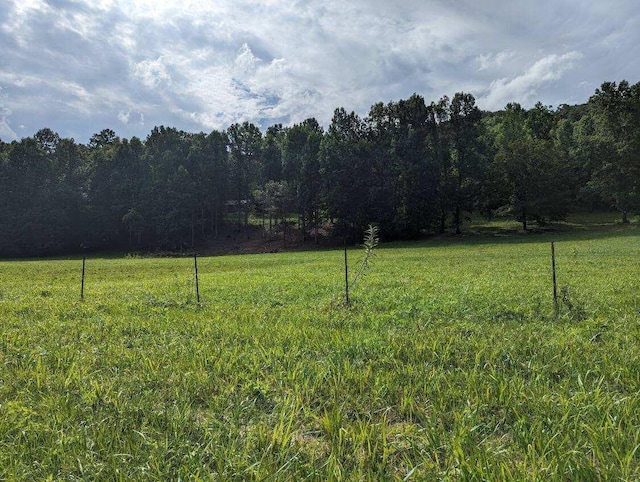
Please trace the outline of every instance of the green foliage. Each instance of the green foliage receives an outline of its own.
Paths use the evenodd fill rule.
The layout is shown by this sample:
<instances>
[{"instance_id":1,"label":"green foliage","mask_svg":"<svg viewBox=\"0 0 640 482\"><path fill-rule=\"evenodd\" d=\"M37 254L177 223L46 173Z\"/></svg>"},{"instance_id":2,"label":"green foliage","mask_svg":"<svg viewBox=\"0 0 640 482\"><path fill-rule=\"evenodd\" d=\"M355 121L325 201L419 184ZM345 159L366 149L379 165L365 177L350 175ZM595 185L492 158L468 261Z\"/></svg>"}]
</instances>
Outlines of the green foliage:
<instances>
[{"instance_id":1,"label":"green foliage","mask_svg":"<svg viewBox=\"0 0 640 482\"><path fill-rule=\"evenodd\" d=\"M622 80L617 86L615 82L605 82L589 101L594 128L587 139L589 147L598 154L592 161L592 175L587 188L601 196L603 200L620 211L624 223L629 221L629 213L640 210L640 83L632 85Z\"/></svg>"},{"instance_id":2,"label":"green foliage","mask_svg":"<svg viewBox=\"0 0 640 482\"><path fill-rule=\"evenodd\" d=\"M85 302L78 301L81 259L0 262L0 478L8 480L328 480L638 480L640 476L640 281L637 275L638 226L609 225L598 230L577 229L571 233L445 239L380 245L375 269L367 272L367 285L350 310L332 310L331 297L340 281L335 251L198 258L202 304L193 303L191 258L88 259ZM556 239L559 285L571 287L568 300L585 313L578 319L562 315L553 323L549 240Z\"/></svg>"},{"instance_id":3,"label":"green foliage","mask_svg":"<svg viewBox=\"0 0 640 482\"><path fill-rule=\"evenodd\" d=\"M550 129L551 113L540 105L529 112L524 111L518 104L509 104L501 120L496 126L496 152L493 164L493 175L499 179L504 193L503 208L521 222L524 230L527 230L529 221L535 220L540 224L553 220L563 220L568 210L570 201L568 196L567 181L568 167L563 163L560 150L551 138Z\"/></svg>"},{"instance_id":4,"label":"green foliage","mask_svg":"<svg viewBox=\"0 0 640 482\"><path fill-rule=\"evenodd\" d=\"M362 246L364 250L364 254L357 272L351 284L351 288L355 286L359 278L367 271L370 266L371 259L376 256L374 249L379 245L379 227L370 224L368 228L365 230L363 243Z\"/></svg>"},{"instance_id":5,"label":"green foliage","mask_svg":"<svg viewBox=\"0 0 640 482\"><path fill-rule=\"evenodd\" d=\"M8 144L0 141L0 256L31 256L117 249L179 251L209 244L223 221L248 223L251 212L262 216L263 224L267 213L275 210L264 195L266 186L285 182L288 190L286 206L277 207L282 217L295 216L304 243L312 233L316 244L324 233L347 237L353 243L370 221L384 225L388 239L413 238L450 229L461 235L473 211L490 217L504 213L521 222L524 229L564 218L570 211L617 209L626 224L640 208L640 84L605 82L585 105L551 107L538 103L528 111L517 104L508 104L502 112L480 112L471 94L459 92L428 104L418 93L395 102L373 104L366 119L338 107L326 132L313 117L288 128L278 124L267 128L265 136L253 123L232 124L225 132L190 133L163 126L154 127L146 139L121 139L110 128L93 135L85 146L45 128L30 137Z\"/></svg>"}]
</instances>

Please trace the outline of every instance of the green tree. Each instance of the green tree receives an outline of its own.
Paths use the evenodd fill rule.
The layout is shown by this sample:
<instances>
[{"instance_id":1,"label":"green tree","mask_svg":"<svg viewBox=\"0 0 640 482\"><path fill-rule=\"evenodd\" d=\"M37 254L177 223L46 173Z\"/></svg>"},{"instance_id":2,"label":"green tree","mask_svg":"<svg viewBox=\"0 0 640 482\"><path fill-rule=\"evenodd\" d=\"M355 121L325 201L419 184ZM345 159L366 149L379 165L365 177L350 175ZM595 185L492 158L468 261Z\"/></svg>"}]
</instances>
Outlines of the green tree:
<instances>
[{"instance_id":1,"label":"green tree","mask_svg":"<svg viewBox=\"0 0 640 482\"><path fill-rule=\"evenodd\" d=\"M194 135L172 128L154 127L145 144L146 148L144 161L149 165L150 177L145 198L144 209L140 210L141 215L152 224L155 244L172 249L185 247L187 240L195 241L195 217L197 213L195 186L192 173L188 169L188 158Z\"/></svg>"},{"instance_id":2,"label":"green tree","mask_svg":"<svg viewBox=\"0 0 640 482\"><path fill-rule=\"evenodd\" d=\"M230 166L230 174L232 189L232 194L244 209L244 222L247 227L250 206L253 191L258 187L262 152L262 135L258 127L251 123L245 122L241 124L232 124L227 131L229 142Z\"/></svg>"},{"instance_id":3,"label":"green tree","mask_svg":"<svg viewBox=\"0 0 640 482\"><path fill-rule=\"evenodd\" d=\"M355 233L368 224L371 213L370 190L372 175L370 159L370 147L363 122L354 112L348 113L342 108L335 110L329 129L322 140L320 150L320 171L322 178L323 201L328 215L337 225L337 234L350 236L355 240Z\"/></svg>"},{"instance_id":4,"label":"green tree","mask_svg":"<svg viewBox=\"0 0 640 482\"><path fill-rule=\"evenodd\" d=\"M493 164L493 175L500 178L508 193L508 198L504 207L522 224L524 230L528 229L529 221L535 220L539 223L563 218L566 214L569 202L567 192L563 183L565 177L564 166L559 162L554 141L540 138L528 123L528 113L517 104L508 104L497 127L496 143L497 149Z\"/></svg>"},{"instance_id":5,"label":"green tree","mask_svg":"<svg viewBox=\"0 0 640 482\"><path fill-rule=\"evenodd\" d=\"M620 211L624 223L629 222L628 212L640 209L640 83L632 85L622 80L617 86L615 82L605 82L589 100L595 127L593 143L597 144L597 149L592 149L599 154L599 159L592 159L593 169L589 187L600 195L602 199Z\"/></svg>"},{"instance_id":6,"label":"green tree","mask_svg":"<svg viewBox=\"0 0 640 482\"><path fill-rule=\"evenodd\" d=\"M115 187L122 178L128 174L119 171L114 161L115 153L121 141L111 129L104 129L99 133L92 135L88 145L88 156L91 168L90 181L88 193L88 209L91 220L90 237L84 243L94 248L99 247L110 247L118 244L123 226L121 221L125 213L118 204L117 193Z\"/></svg>"},{"instance_id":7,"label":"green tree","mask_svg":"<svg viewBox=\"0 0 640 482\"><path fill-rule=\"evenodd\" d=\"M2 210L0 221L4 231L2 242L6 251L10 254L45 254L55 248L57 237L55 231L58 226L51 202L54 185L51 159L35 138L25 138L18 142L11 142L4 165L3 174Z\"/></svg>"},{"instance_id":8,"label":"green tree","mask_svg":"<svg viewBox=\"0 0 640 482\"><path fill-rule=\"evenodd\" d=\"M319 173L320 169L319 156L320 145L323 137L323 131L316 119L310 118L299 124L295 124L292 128L288 129L284 140L283 159L283 175L293 193L295 208L298 214L304 238L310 225L314 226L317 235L320 213L320 188Z\"/></svg>"},{"instance_id":9,"label":"green tree","mask_svg":"<svg viewBox=\"0 0 640 482\"><path fill-rule=\"evenodd\" d=\"M439 215L439 232L444 234L447 218L451 208L450 201L452 197L451 160L450 138L447 126L449 122L450 108L450 100L447 96L443 96L437 103L433 102L427 107L427 119L426 123L428 135L427 140L433 159L434 164L438 172L438 179L435 186L438 199Z\"/></svg>"},{"instance_id":10,"label":"green tree","mask_svg":"<svg viewBox=\"0 0 640 482\"><path fill-rule=\"evenodd\" d=\"M282 179L283 148L288 129L283 129L282 124L277 124L268 128L264 137L262 153L261 178L261 184L271 181L278 181Z\"/></svg>"},{"instance_id":11,"label":"green tree","mask_svg":"<svg viewBox=\"0 0 640 482\"><path fill-rule=\"evenodd\" d=\"M449 108L450 135L451 141L450 172L447 177L451 182L448 191L451 197L450 203L453 211L453 222L456 234L460 234L462 222L463 213L471 211L477 207L481 181L484 176L485 167L480 139L481 119L481 112L475 104L475 99L471 94L461 93L455 93Z\"/></svg>"},{"instance_id":12,"label":"green tree","mask_svg":"<svg viewBox=\"0 0 640 482\"><path fill-rule=\"evenodd\" d=\"M412 237L420 234L421 230L433 228L438 218L438 201L439 167L433 145L429 141L430 130L435 126L430 126L431 113L421 96L414 94L409 99L401 100L392 106L392 123L395 127L392 142L393 171L394 215L394 224L401 235Z\"/></svg>"}]
</instances>

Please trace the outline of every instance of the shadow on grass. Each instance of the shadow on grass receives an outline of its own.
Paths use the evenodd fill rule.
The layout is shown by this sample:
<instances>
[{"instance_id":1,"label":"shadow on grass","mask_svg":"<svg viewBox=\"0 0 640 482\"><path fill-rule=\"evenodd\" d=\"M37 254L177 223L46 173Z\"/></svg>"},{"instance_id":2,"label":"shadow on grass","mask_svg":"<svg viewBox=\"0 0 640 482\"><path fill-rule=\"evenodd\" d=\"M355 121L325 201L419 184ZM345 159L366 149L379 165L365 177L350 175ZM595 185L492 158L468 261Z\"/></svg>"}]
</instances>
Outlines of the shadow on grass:
<instances>
[{"instance_id":1,"label":"shadow on grass","mask_svg":"<svg viewBox=\"0 0 640 482\"><path fill-rule=\"evenodd\" d=\"M408 248L419 248L427 246L440 247L463 245L506 244L517 244L536 243L567 240L589 240L628 237L640 237L640 223L637 219L628 224L623 224L618 221L595 219L584 216L580 218L574 218L564 222L554 222L541 226L534 224L526 231L522 231L521 224L511 221L473 222L469 224L463 232L458 235L451 233L428 236L420 240L385 243L380 245L380 249L391 249L399 247Z\"/></svg>"}]
</instances>

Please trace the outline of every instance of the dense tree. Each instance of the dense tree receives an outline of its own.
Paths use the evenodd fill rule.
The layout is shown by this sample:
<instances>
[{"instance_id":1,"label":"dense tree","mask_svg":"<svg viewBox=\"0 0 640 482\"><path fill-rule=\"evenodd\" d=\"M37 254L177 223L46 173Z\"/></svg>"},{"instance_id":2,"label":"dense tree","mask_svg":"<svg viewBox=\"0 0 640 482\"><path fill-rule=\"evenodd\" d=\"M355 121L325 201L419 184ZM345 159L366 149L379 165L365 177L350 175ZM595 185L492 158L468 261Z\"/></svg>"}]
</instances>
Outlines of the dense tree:
<instances>
[{"instance_id":1,"label":"dense tree","mask_svg":"<svg viewBox=\"0 0 640 482\"><path fill-rule=\"evenodd\" d=\"M449 108L450 137L451 141L450 172L447 178L451 181L448 191L450 195L450 203L453 213L453 225L458 235L461 231L463 213L473 211L477 206L477 200L480 189L480 183L484 176L484 166L483 149L480 141L481 113L475 103L475 99L471 94L455 93Z\"/></svg>"},{"instance_id":2,"label":"dense tree","mask_svg":"<svg viewBox=\"0 0 640 482\"><path fill-rule=\"evenodd\" d=\"M416 235L423 229L429 227L429 220L435 217L437 202L437 167L434 156L427 143L427 134L428 110L422 97L415 94L408 99L399 101L396 105L397 127L395 149L398 161L397 178L394 184L394 190L401 195L398 204L398 212L403 232L409 235Z\"/></svg>"},{"instance_id":3,"label":"dense tree","mask_svg":"<svg viewBox=\"0 0 640 482\"><path fill-rule=\"evenodd\" d=\"M48 215L50 205L51 183L51 166L46 153L40 146L35 138L26 138L18 142L13 142L10 147L4 165L2 180L2 197L0 225L3 226L2 241L5 249L10 253L26 251L38 254L48 251L48 244L52 237L51 229L55 227L55 222Z\"/></svg>"},{"instance_id":4,"label":"dense tree","mask_svg":"<svg viewBox=\"0 0 640 482\"><path fill-rule=\"evenodd\" d=\"M229 162L227 148L229 142L226 134L219 131L213 131L204 139L203 152L206 156L202 167L202 184L201 188L205 198L205 203L209 211L209 216L211 221L210 226L212 232L217 238L218 234L218 227L220 223L224 208L224 204L229 195Z\"/></svg>"},{"instance_id":5,"label":"dense tree","mask_svg":"<svg viewBox=\"0 0 640 482\"><path fill-rule=\"evenodd\" d=\"M258 127L251 123L245 122L241 124L232 124L227 131L229 141L230 163L230 177L232 188L232 194L237 202L244 207L245 226L248 225L248 217L253 190L259 186L259 178L262 147L262 135Z\"/></svg>"},{"instance_id":6,"label":"dense tree","mask_svg":"<svg viewBox=\"0 0 640 482\"><path fill-rule=\"evenodd\" d=\"M427 119L428 141L434 160L435 164L438 168L439 176L436 189L438 194L439 214L439 233L445 232L447 218L450 208L450 202L451 195L450 191L451 181L450 177L451 167L451 156L450 152L449 139L446 133L446 127L449 120L450 106L450 101L447 96L443 96L438 102L432 102L427 109Z\"/></svg>"},{"instance_id":7,"label":"dense tree","mask_svg":"<svg viewBox=\"0 0 640 482\"><path fill-rule=\"evenodd\" d=\"M329 129L323 138L320 149L320 172L322 177L323 200L328 217L337 223L337 230L340 234L352 236L363 229L372 220L371 197L372 173L370 159L370 145L366 137L365 124L355 112L347 113L342 107L335 110Z\"/></svg>"},{"instance_id":8,"label":"dense tree","mask_svg":"<svg viewBox=\"0 0 640 482\"><path fill-rule=\"evenodd\" d=\"M523 229L527 230L529 221L535 220L541 223L551 220L562 219L566 214L568 207L568 194L563 183L565 178L564 167L558 160L554 142L539 132L531 129L531 125L540 125L529 123L529 115L519 104L509 104L506 109L499 124L496 137L497 151L493 167L494 176L499 177L508 194L508 199L504 207L523 225Z\"/></svg>"},{"instance_id":9,"label":"dense tree","mask_svg":"<svg viewBox=\"0 0 640 482\"><path fill-rule=\"evenodd\" d=\"M303 234L329 220L336 234L354 237L370 222L379 223L385 237L409 237L449 229L460 232L466 213L477 211L487 215L510 215L523 222L523 228L563 217L571 209L617 208L625 223L640 207L640 84L605 82L586 105L559 107L555 111L539 102L529 111L514 103L499 112L480 112L472 95L463 92L427 104L417 93L407 99L373 105L366 119L338 108L326 133L314 118L285 128L279 124L269 127L263 137L259 128L249 122L231 125L227 131L193 134L162 126L154 128L146 139L121 139L110 128L93 135L86 146L62 137L49 128L40 129L33 137L0 144L0 255L43 255L89 248L98 249L123 247L177 249L196 245L217 234L228 204L242 206L245 225L254 200L265 215L282 223L282 233L287 231L286 217L297 212Z\"/></svg>"},{"instance_id":10,"label":"dense tree","mask_svg":"<svg viewBox=\"0 0 640 482\"><path fill-rule=\"evenodd\" d=\"M186 166L189 152L194 136L190 134L171 128L160 127L153 129L146 141L145 161L149 164L150 172L150 181L147 188L147 203L143 213L144 219L150 219L154 228L153 236L162 246L181 249L191 241L195 232L195 216L198 208L194 200L195 196L195 184L191 174Z\"/></svg>"},{"instance_id":11,"label":"dense tree","mask_svg":"<svg viewBox=\"0 0 640 482\"><path fill-rule=\"evenodd\" d=\"M53 155L55 151L61 140L59 134L55 132L48 128L43 128L37 132L34 136L35 141L43 152L48 155Z\"/></svg>"},{"instance_id":12,"label":"dense tree","mask_svg":"<svg viewBox=\"0 0 640 482\"><path fill-rule=\"evenodd\" d=\"M268 128L265 134L264 139L262 153L262 163L260 184L264 185L267 181L278 181L282 179L283 147L286 138L287 130L283 128L281 124L277 124Z\"/></svg>"},{"instance_id":13,"label":"dense tree","mask_svg":"<svg viewBox=\"0 0 640 482\"><path fill-rule=\"evenodd\" d=\"M369 156L372 172L370 188L371 203L370 207L372 220L384 227L385 235L389 237L401 236L401 228L396 217L397 212L395 208L397 199L395 197L394 186L396 182L396 176L397 158L394 151L393 145L396 132L396 117L394 111L394 103L385 104L379 103L372 106L366 121L367 134L370 145Z\"/></svg>"},{"instance_id":14,"label":"dense tree","mask_svg":"<svg viewBox=\"0 0 640 482\"><path fill-rule=\"evenodd\" d=\"M311 118L288 129L285 136L283 154L283 174L294 197L294 202L304 237L309 226L314 226L317 234L320 214L320 185L319 174L320 170L319 155L320 146L323 136L323 131L316 119Z\"/></svg>"},{"instance_id":15,"label":"dense tree","mask_svg":"<svg viewBox=\"0 0 640 482\"><path fill-rule=\"evenodd\" d=\"M615 82L605 82L596 92L589 102L592 108L591 114L595 120L594 141L598 146L599 160L594 162L590 187L609 203L621 212L623 222L629 222L628 213L640 208L640 83L632 85L622 80L617 86Z\"/></svg>"}]
</instances>

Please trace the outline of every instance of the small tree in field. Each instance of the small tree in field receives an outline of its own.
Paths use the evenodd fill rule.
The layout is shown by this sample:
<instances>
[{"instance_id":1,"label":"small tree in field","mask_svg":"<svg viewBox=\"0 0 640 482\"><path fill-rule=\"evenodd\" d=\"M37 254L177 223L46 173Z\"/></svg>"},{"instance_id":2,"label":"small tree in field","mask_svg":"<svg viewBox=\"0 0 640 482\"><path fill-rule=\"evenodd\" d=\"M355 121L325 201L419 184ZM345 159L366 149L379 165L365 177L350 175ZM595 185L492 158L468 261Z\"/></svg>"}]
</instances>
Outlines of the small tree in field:
<instances>
[{"instance_id":1,"label":"small tree in field","mask_svg":"<svg viewBox=\"0 0 640 482\"><path fill-rule=\"evenodd\" d=\"M365 230L364 239L362 246L364 249L364 255L360 263L360 265L351 284L351 288L353 288L358 280L369 269L371 259L375 256L374 249L378 246L379 240L379 228L370 224L368 228ZM348 307L350 305L349 292L350 288L348 270L347 246L345 241L344 253L345 271L345 302Z\"/></svg>"}]
</instances>

